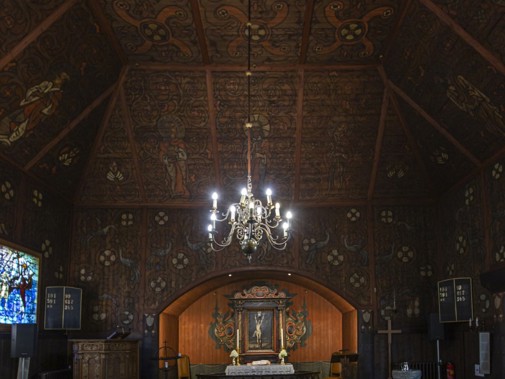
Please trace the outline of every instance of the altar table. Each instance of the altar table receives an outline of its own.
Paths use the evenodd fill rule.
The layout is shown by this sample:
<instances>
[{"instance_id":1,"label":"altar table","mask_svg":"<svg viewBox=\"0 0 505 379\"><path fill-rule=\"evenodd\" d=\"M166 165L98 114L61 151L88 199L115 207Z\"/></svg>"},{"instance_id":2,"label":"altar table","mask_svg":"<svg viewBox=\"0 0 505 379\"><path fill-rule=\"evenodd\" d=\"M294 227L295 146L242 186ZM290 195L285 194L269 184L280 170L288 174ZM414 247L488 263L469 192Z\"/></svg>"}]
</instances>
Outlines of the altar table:
<instances>
[{"instance_id":1,"label":"altar table","mask_svg":"<svg viewBox=\"0 0 505 379\"><path fill-rule=\"evenodd\" d=\"M395 379L420 379L422 374L421 370L392 370L392 378Z\"/></svg>"},{"instance_id":2,"label":"altar table","mask_svg":"<svg viewBox=\"0 0 505 379\"><path fill-rule=\"evenodd\" d=\"M269 365L230 365L226 367L225 374L229 376L239 376L262 375L289 375L294 374L294 368L292 364L271 364Z\"/></svg>"}]
</instances>

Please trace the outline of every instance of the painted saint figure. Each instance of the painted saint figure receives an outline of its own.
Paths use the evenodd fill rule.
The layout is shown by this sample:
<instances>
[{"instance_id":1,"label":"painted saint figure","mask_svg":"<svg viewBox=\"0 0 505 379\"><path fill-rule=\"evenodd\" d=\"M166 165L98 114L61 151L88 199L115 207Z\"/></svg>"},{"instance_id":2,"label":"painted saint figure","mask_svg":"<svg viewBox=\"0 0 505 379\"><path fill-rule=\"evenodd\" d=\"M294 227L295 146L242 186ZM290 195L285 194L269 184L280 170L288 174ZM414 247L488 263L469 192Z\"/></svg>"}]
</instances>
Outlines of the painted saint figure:
<instances>
[{"instance_id":1,"label":"painted saint figure","mask_svg":"<svg viewBox=\"0 0 505 379\"><path fill-rule=\"evenodd\" d=\"M176 197L189 197L189 192L186 186L187 172L187 150L186 145L183 139L185 132L184 127L181 120L173 116L162 116L157 123L157 127L159 132L163 138L159 145L159 158L164 167L165 173L165 181L169 188L171 196Z\"/></svg>"},{"instance_id":2,"label":"painted saint figure","mask_svg":"<svg viewBox=\"0 0 505 379\"><path fill-rule=\"evenodd\" d=\"M34 129L45 119L55 113L62 99L62 84L70 78L66 72L60 72L53 81L44 81L30 88L26 91L25 96L19 103L19 108L14 111L10 114L0 119L0 142L7 145L10 145L29 133Z\"/></svg>"}]
</instances>

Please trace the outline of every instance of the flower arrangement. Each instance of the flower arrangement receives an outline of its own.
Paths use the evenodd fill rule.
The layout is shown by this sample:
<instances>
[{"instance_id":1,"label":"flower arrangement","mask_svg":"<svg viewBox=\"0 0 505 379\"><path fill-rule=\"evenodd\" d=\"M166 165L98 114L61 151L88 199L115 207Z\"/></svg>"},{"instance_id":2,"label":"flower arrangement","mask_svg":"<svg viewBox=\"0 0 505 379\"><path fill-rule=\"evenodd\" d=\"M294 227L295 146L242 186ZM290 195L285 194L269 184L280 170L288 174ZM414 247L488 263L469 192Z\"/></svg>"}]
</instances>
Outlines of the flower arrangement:
<instances>
[{"instance_id":1,"label":"flower arrangement","mask_svg":"<svg viewBox=\"0 0 505 379\"><path fill-rule=\"evenodd\" d=\"M239 352L238 354L237 350L233 349L230 354L230 356L232 359L232 364L235 365L239 365L238 359L239 357Z\"/></svg>"},{"instance_id":2,"label":"flower arrangement","mask_svg":"<svg viewBox=\"0 0 505 379\"><path fill-rule=\"evenodd\" d=\"M282 348L278 355L279 358L281 362L281 364L284 364L285 357L289 356L288 355L287 351L283 348Z\"/></svg>"}]
</instances>

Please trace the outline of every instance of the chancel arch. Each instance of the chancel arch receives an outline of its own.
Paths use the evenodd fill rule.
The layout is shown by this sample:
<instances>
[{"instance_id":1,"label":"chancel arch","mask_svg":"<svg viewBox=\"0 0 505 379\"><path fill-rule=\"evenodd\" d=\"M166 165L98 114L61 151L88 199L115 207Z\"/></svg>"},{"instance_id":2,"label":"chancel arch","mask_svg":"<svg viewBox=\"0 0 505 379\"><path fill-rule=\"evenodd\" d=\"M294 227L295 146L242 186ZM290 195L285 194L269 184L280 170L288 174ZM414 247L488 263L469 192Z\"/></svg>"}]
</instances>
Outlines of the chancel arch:
<instances>
[{"instance_id":1,"label":"chancel arch","mask_svg":"<svg viewBox=\"0 0 505 379\"><path fill-rule=\"evenodd\" d=\"M283 326L283 338L289 353L288 362L306 362L329 361L333 352L341 350L358 352L358 312L352 304L338 294L310 278L287 272L254 272L228 275L226 274L208 280L189 290L170 304L160 313L159 324L159 343L161 347L166 343L176 351L190 356L191 364L221 364L225 362L231 362L230 351L236 347L238 323L232 298L236 293L254 292L256 287L268 288L274 291L281 292L289 297L282 312L281 325L278 324L278 313L274 309L274 318L277 324L268 332L274 334L274 339L279 340L280 326ZM253 337L247 329L247 320L242 320L240 339L241 350L247 350L247 343ZM269 347L277 355L279 348L278 342ZM242 311L242 317L246 317L248 313Z\"/></svg>"}]
</instances>

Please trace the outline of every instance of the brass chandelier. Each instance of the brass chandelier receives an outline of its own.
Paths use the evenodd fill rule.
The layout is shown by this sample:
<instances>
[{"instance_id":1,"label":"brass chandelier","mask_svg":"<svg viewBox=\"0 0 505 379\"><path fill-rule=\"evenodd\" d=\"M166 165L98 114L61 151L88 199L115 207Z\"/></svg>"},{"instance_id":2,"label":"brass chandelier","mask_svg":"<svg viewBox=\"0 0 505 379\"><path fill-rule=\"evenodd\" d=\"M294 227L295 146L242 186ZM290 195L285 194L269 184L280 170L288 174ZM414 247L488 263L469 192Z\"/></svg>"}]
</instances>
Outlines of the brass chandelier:
<instances>
[{"instance_id":1,"label":"brass chandelier","mask_svg":"<svg viewBox=\"0 0 505 379\"><path fill-rule=\"evenodd\" d=\"M250 261L252 256L257 250L261 240L265 237L272 247L278 250L285 250L290 233L290 220L292 216L291 212L286 212L286 222L282 220L280 213L280 204L272 202L272 193L271 189L266 189L266 204L255 198L252 192L251 165L251 130L253 126L251 119L251 78L252 74L251 67L251 1L248 5L248 20L246 25L248 61L246 74L247 80L247 101L248 113L247 120L244 126L247 133L247 187L242 189L239 202L231 204L225 212L219 212L217 206L218 195L215 191L212 196L211 223L208 228L209 245L213 251L221 251L232 243L234 236L238 240L242 251ZM216 228L216 223L221 223L222 229L229 228L227 232L220 234Z\"/></svg>"}]
</instances>

